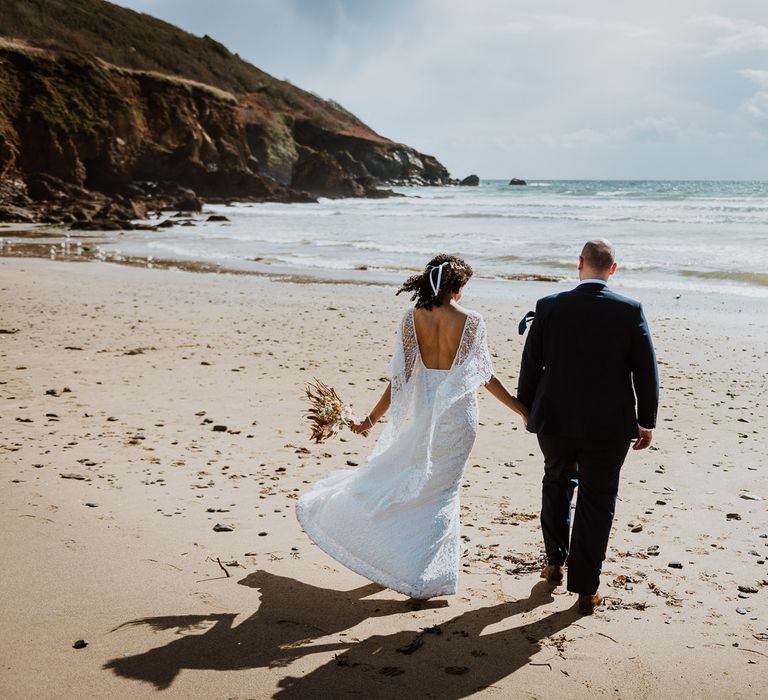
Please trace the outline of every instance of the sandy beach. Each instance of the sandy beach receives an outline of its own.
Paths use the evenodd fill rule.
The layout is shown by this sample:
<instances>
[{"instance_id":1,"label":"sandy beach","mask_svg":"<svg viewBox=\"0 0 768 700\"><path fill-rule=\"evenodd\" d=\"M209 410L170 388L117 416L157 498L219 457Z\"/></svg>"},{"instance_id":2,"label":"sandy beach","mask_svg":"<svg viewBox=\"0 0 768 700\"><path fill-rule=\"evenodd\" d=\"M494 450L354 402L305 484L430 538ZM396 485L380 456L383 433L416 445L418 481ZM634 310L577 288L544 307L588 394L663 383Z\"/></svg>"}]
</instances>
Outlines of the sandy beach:
<instances>
[{"instance_id":1,"label":"sandy beach","mask_svg":"<svg viewBox=\"0 0 768 700\"><path fill-rule=\"evenodd\" d=\"M458 595L419 606L340 567L306 538L293 515L296 498L327 471L363 463L381 427L364 439L347 433L321 446L309 443L302 396L304 381L321 377L362 413L372 407L387 374L394 329L408 301L390 286L278 282L258 276L147 269L104 263L0 258L0 452L4 484L0 497L3 539L0 698L431 698L658 697L747 698L765 696L768 653L768 474L766 470L766 383L768 336L763 298L621 289L643 300L660 362L662 399L655 445L627 459L602 588L607 604L592 617L577 616L574 596L539 581L541 542L538 521L542 461L536 441L487 391L481 397L481 427L463 485L462 532L467 545ZM516 322L540 297L563 287L553 283L469 284L464 302L485 315L497 374L514 388L522 345Z\"/></svg>"}]
</instances>

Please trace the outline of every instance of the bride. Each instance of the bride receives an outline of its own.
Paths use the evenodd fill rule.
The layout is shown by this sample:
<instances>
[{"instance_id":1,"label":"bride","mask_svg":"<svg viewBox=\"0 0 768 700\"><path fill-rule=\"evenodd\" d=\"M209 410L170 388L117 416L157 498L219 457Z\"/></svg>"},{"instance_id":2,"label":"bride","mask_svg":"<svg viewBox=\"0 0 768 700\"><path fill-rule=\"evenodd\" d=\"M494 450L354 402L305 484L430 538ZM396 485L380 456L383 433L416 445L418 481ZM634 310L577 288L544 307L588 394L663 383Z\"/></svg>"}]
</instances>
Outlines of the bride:
<instances>
[{"instance_id":1,"label":"bride","mask_svg":"<svg viewBox=\"0 0 768 700\"><path fill-rule=\"evenodd\" d=\"M459 257L442 254L431 260L423 272L408 279L397 293L410 292L416 304L402 316L391 363L392 379L369 415L350 427L356 434L371 429L390 408L390 418L365 465L356 470L336 471L314 485L297 503L297 518L310 538L323 550L351 570L383 586L418 599L456 593L461 547L459 534L460 486L464 467L475 440L478 426L477 390L482 386L526 421L527 411L494 374L481 315L458 305L464 287L474 271Z\"/></svg>"}]
</instances>

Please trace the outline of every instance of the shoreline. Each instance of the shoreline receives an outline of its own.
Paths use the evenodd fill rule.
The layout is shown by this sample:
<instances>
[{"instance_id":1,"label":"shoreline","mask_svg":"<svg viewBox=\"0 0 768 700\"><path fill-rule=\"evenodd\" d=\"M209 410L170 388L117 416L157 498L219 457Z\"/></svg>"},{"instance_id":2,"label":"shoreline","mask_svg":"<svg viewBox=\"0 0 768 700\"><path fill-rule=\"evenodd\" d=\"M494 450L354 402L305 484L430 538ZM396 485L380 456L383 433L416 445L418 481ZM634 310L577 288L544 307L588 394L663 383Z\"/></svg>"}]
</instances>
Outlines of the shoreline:
<instances>
[{"instance_id":1,"label":"shoreline","mask_svg":"<svg viewBox=\"0 0 768 700\"><path fill-rule=\"evenodd\" d=\"M24 225L0 224L0 258L23 259L30 258L71 262L107 262L126 266L262 277L280 282L359 285L387 287L398 283L406 276L421 269L371 265L359 265L354 268L333 268L290 265L259 257L236 260L227 264L196 259L122 254L118 249L112 250L98 246L113 246L120 241L112 232L94 232L69 231L50 225ZM612 281L621 293L694 295L700 294L744 299L744 303L768 298L768 275L747 272L737 275L715 271L678 271L679 282L650 278L646 281L641 278L623 279L624 269L620 268ZM475 280L499 293L500 285L507 283L550 283L564 289L577 283L575 275L523 272L485 276L476 273ZM708 282L725 282L717 287ZM630 274L637 274L630 268Z\"/></svg>"}]
</instances>

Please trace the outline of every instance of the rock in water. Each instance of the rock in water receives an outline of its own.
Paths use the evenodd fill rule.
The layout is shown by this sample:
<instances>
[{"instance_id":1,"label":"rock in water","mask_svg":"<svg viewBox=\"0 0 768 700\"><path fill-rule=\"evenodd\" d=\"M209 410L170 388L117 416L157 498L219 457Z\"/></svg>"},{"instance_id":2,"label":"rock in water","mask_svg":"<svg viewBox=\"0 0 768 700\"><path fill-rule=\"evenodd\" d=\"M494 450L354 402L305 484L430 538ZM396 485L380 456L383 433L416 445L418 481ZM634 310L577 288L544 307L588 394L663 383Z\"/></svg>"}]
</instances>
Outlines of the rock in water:
<instances>
[{"instance_id":1,"label":"rock in water","mask_svg":"<svg viewBox=\"0 0 768 700\"><path fill-rule=\"evenodd\" d=\"M466 177L460 181L459 186L478 186L480 182L480 178L477 175L473 174Z\"/></svg>"},{"instance_id":2,"label":"rock in water","mask_svg":"<svg viewBox=\"0 0 768 700\"><path fill-rule=\"evenodd\" d=\"M512 178L509 182L510 187L511 186L523 186L528 184L525 180L517 178Z\"/></svg>"},{"instance_id":3,"label":"rock in water","mask_svg":"<svg viewBox=\"0 0 768 700\"><path fill-rule=\"evenodd\" d=\"M219 215L215 215L215 214L207 217L206 221L211 222L228 222L231 220L226 217L227 216Z\"/></svg>"}]
</instances>

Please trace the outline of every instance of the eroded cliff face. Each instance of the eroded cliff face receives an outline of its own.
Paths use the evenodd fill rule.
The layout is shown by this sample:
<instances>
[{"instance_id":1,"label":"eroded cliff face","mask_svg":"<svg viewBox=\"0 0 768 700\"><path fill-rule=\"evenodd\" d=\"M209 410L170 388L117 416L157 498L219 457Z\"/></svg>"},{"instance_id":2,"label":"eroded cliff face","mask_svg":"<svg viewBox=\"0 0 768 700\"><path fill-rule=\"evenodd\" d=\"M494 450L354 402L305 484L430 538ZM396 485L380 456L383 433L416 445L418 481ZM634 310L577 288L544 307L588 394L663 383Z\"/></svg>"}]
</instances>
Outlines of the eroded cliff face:
<instances>
[{"instance_id":1,"label":"eroded cliff face","mask_svg":"<svg viewBox=\"0 0 768 700\"><path fill-rule=\"evenodd\" d=\"M122 218L133 218L149 205L159 208L200 208L202 198L235 197L285 201L312 199L308 194L292 190L259 173L253 165L244 125L238 117L236 98L222 91L179 79L114 67L95 58L6 44L0 52L0 173L16 194L10 204L33 209L46 221L68 221L94 218L109 200L128 208ZM73 199L80 211L72 211Z\"/></svg>"},{"instance_id":2,"label":"eroded cliff face","mask_svg":"<svg viewBox=\"0 0 768 700\"><path fill-rule=\"evenodd\" d=\"M339 106L264 74L252 92L235 94L215 86L154 71L117 66L95 55L31 45L19 39L0 39L0 220L39 220L92 226L109 219L121 224L143 216L148 209L196 209L206 200L311 201L316 197L387 196L390 192L378 188L385 183L446 184L450 175L436 159L382 137Z\"/></svg>"}]
</instances>

